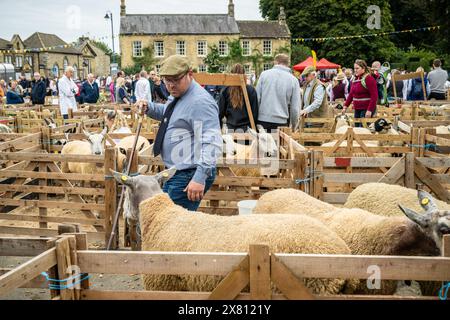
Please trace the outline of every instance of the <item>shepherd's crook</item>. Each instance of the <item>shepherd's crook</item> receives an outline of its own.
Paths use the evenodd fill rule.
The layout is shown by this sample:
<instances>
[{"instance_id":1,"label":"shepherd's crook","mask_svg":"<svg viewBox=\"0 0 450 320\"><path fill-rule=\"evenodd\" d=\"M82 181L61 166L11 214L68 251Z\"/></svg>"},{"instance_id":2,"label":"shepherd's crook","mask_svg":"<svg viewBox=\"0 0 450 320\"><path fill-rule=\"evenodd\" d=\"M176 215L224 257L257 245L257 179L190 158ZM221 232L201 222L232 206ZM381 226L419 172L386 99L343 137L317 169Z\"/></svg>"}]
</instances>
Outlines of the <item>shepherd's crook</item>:
<instances>
[{"instance_id":1,"label":"shepherd's crook","mask_svg":"<svg viewBox=\"0 0 450 320\"><path fill-rule=\"evenodd\" d=\"M125 175L130 175L131 167L135 154L136 148L140 134L141 129L142 127L143 119L145 115L142 101L140 101L138 105L140 114L139 115L138 128L137 126L136 136L133 145L129 161L126 168ZM122 208L124 197L125 190L125 186L122 185L121 195L119 201L117 209L114 218L113 226L106 250L110 250L112 243L113 238L116 236L116 231L120 212Z\"/></svg>"}]
</instances>

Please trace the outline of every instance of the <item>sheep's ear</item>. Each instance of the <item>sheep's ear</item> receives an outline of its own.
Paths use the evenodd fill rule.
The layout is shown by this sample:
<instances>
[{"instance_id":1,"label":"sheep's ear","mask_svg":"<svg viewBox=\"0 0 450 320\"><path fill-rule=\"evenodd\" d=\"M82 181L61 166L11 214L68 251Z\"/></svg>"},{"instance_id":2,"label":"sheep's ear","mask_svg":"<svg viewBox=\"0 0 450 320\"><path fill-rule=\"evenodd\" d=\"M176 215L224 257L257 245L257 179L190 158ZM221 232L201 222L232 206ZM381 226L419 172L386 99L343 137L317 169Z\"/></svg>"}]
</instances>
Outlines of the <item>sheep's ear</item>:
<instances>
[{"instance_id":1,"label":"sheep's ear","mask_svg":"<svg viewBox=\"0 0 450 320\"><path fill-rule=\"evenodd\" d=\"M84 135L88 138L91 136L91 133L84 129L83 130Z\"/></svg>"},{"instance_id":2,"label":"sheep's ear","mask_svg":"<svg viewBox=\"0 0 450 320\"><path fill-rule=\"evenodd\" d=\"M110 171L112 174L115 180L119 183L127 186L131 188L134 186L133 182L133 178L128 176L128 175L114 171L115 170L110 169Z\"/></svg>"},{"instance_id":3,"label":"sheep's ear","mask_svg":"<svg viewBox=\"0 0 450 320\"><path fill-rule=\"evenodd\" d=\"M145 142L143 143L142 144L138 150L138 152L140 152L144 149L145 145Z\"/></svg>"},{"instance_id":4,"label":"sheep's ear","mask_svg":"<svg viewBox=\"0 0 450 320\"><path fill-rule=\"evenodd\" d=\"M257 125L258 132L262 133L266 133L266 132L263 126L261 125Z\"/></svg>"},{"instance_id":5,"label":"sheep's ear","mask_svg":"<svg viewBox=\"0 0 450 320\"><path fill-rule=\"evenodd\" d=\"M248 131L252 136L256 138L258 135L258 133L254 130L251 128L249 128Z\"/></svg>"},{"instance_id":6,"label":"sheep's ear","mask_svg":"<svg viewBox=\"0 0 450 320\"><path fill-rule=\"evenodd\" d=\"M155 175L155 177L160 183L164 183L171 179L175 174L177 170L175 167L173 167L171 168L166 170L159 173Z\"/></svg>"},{"instance_id":7,"label":"sheep's ear","mask_svg":"<svg viewBox=\"0 0 450 320\"><path fill-rule=\"evenodd\" d=\"M426 212L430 212L433 211L438 210L438 208L435 202L433 197L427 192L423 190L418 190L418 197L420 204L425 211L426 209Z\"/></svg>"},{"instance_id":8,"label":"sheep's ear","mask_svg":"<svg viewBox=\"0 0 450 320\"><path fill-rule=\"evenodd\" d=\"M401 206L403 205L398 205L399 207L406 216L411 220L420 226L424 228L428 227L429 225L430 220L428 216L426 215L419 214L412 210L408 208Z\"/></svg>"},{"instance_id":9,"label":"sheep's ear","mask_svg":"<svg viewBox=\"0 0 450 320\"><path fill-rule=\"evenodd\" d=\"M120 153L126 156L127 153L125 149L121 147L120 146L119 151Z\"/></svg>"}]
</instances>

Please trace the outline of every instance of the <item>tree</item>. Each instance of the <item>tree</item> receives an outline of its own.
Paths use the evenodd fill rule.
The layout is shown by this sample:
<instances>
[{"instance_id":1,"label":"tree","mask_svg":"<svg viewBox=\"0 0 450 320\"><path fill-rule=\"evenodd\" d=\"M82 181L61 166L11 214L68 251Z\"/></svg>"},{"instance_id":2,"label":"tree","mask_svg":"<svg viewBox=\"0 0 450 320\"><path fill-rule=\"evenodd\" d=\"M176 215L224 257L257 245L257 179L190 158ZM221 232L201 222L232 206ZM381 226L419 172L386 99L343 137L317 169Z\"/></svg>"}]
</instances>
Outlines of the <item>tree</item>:
<instances>
[{"instance_id":1,"label":"tree","mask_svg":"<svg viewBox=\"0 0 450 320\"><path fill-rule=\"evenodd\" d=\"M348 0L344 1L322 0L260 0L260 7L263 17L273 20L279 16L279 7L284 5L287 18L287 22L293 38L318 38L376 33L393 31L392 18L388 0L373 0L369 4L379 6L381 11L381 29L369 30L367 26L367 21L370 15L367 11L368 7L367 0ZM386 61L392 57L396 49L394 44L387 35L382 37L368 37L344 40L328 40L319 42L311 41L302 43L316 51L319 57L326 57L335 62L345 66L352 65L356 58L363 58L369 63L374 60Z\"/></svg>"},{"instance_id":2,"label":"tree","mask_svg":"<svg viewBox=\"0 0 450 320\"><path fill-rule=\"evenodd\" d=\"M208 54L204 60L204 63L208 65L208 69L210 73L219 73L220 71L220 67L222 64L222 57L220 57L218 49L216 45L212 45L214 46L211 46Z\"/></svg>"}]
</instances>

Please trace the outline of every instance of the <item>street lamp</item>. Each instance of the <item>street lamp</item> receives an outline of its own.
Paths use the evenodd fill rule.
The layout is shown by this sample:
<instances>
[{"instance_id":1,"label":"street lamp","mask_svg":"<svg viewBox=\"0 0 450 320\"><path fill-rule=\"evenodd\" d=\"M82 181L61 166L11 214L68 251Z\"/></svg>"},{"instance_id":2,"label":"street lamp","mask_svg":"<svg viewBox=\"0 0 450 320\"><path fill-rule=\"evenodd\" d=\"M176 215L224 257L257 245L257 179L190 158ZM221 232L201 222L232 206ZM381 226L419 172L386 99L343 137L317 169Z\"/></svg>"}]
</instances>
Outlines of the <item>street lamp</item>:
<instances>
[{"instance_id":1,"label":"street lamp","mask_svg":"<svg viewBox=\"0 0 450 320\"><path fill-rule=\"evenodd\" d=\"M111 62L115 63L115 52L114 35L114 30L113 19L113 15L111 11L107 11L107 12L104 18L106 20L111 20L111 24L112 38L112 51L113 49L112 59L113 61Z\"/></svg>"}]
</instances>

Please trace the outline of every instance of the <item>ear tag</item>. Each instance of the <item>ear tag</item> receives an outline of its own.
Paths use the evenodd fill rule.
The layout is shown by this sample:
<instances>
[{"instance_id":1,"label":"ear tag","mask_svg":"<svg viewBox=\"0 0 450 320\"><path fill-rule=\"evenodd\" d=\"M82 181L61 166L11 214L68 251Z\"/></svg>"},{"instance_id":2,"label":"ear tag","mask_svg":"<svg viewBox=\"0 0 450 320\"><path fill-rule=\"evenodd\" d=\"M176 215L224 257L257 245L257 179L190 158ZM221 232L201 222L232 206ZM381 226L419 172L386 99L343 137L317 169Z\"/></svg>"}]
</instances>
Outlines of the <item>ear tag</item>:
<instances>
[{"instance_id":1,"label":"ear tag","mask_svg":"<svg viewBox=\"0 0 450 320\"><path fill-rule=\"evenodd\" d=\"M429 199L428 198L424 198L423 200L422 198L421 204L423 205L427 205L429 203Z\"/></svg>"},{"instance_id":2,"label":"ear tag","mask_svg":"<svg viewBox=\"0 0 450 320\"><path fill-rule=\"evenodd\" d=\"M165 178L166 178L170 175L166 172L165 172L161 175Z\"/></svg>"},{"instance_id":3,"label":"ear tag","mask_svg":"<svg viewBox=\"0 0 450 320\"><path fill-rule=\"evenodd\" d=\"M121 177L121 180L125 182L128 180L128 177L124 175Z\"/></svg>"}]
</instances>

